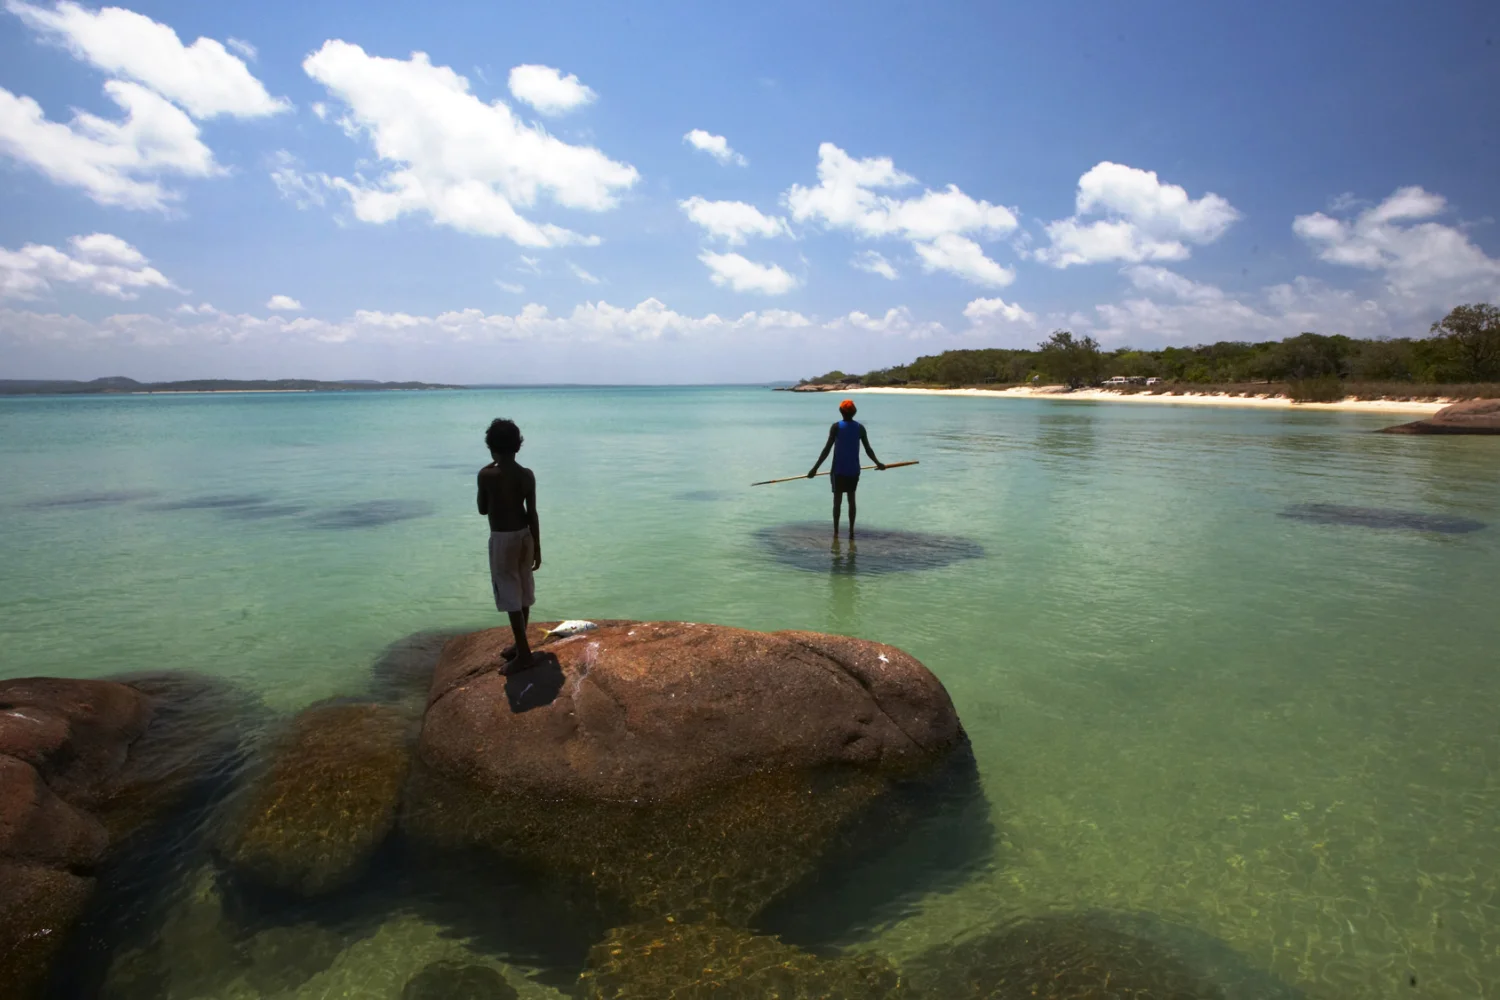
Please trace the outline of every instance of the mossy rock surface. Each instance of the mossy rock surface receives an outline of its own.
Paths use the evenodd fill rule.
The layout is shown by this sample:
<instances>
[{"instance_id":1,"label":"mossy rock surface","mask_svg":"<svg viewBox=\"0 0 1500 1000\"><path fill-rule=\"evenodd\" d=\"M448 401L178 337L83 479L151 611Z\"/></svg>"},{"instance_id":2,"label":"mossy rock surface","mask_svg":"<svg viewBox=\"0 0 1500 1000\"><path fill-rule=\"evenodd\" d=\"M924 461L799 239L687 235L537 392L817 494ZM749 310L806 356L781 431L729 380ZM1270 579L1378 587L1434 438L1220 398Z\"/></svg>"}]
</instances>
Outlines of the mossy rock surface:
<instances>
[{"instance_id":1,"label":"mossy rock surface","mask_svg":"<svg viewBox=\"0 0 1500 1000\"><path fill-rule=\"evenodd\" d=\"M49 977L53 960L94 889L94 880L54 868L0 863L0 994L11 1000L40 996Z\"/></svg>"},{"instance_id":2,"label":"mossy rock surface","mask_svg":"<svg viewBox=\"0 0 1500 1000\"><path fill-rule=\"evenodd\" d=\"M946 691L924 666L898 649L862 640L800 632L762 633L708 624L611 621L577 637L537 642L538 666L508 677L495 670L510 630L491 630L454 639L446 645L436 671L402 820L405 831L420 841L447 847L484 846L544 869L584 879L629 903L639 914L716 915L743 923L811 870L847 825L896 782L936 773L968 743Z\"/></svg>"},{"instance_id":3,"label":"mossy rock surface","mask_svg":"<svg viewBox=\"0 0 1500 1000\"><path fill-rule=\"evenodd\" d=\"M687 923L660 920L616 929L592 951L576 992L581 1000L767 1000L897 1000L915 997L889 962L870 956L820 958L768 936L759 935L718 921Z\"/></svg>"},{"instance_id":4,"label":"mossy rock surface","mask_svg":"<svg viewBox=\"0 0 1500 1000\"><path fill-rule=\"evenodd\" d=\"M1193 971L1184 962L1155 943L1120 930L1088 915L1059 915L1028 920L958 944L935 949L906 966L905 971L924 997L946 1000L1225 1000L1222 990Z\"/></svg>"},{"instance_id":5,"label":"mossy rock surface","mask_svg":"<svg viewBox=\"0 0 1500 1000\"><path fill-rule=\"evenodd\" d=\"M410 762L408 721L395 709L375 704L339 704L316 705L299 714L271 751L268 765L252 782L219 839L221 853L235 872L267 886L306 895L328 892L355 881L393 828Z\"/></svg>"}]
</instances>

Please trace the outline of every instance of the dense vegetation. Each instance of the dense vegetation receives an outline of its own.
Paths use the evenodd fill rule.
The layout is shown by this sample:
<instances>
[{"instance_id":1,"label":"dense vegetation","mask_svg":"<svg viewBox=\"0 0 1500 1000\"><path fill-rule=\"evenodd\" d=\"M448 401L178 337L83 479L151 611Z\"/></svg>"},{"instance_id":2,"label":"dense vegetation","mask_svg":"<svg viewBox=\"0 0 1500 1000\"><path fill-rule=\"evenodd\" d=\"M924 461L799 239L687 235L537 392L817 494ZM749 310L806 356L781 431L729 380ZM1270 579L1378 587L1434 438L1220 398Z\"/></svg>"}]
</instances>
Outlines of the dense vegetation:
<instances>
[{"instance_id":1,"label":"dense vegetation","mask_svg":"<svg viewBox=\"0 0 1500 1000\"><path fill-rule=\"evenodd\" d=\"M1125 348L1106 352L1090 337L1077 338L1070 331L1058 330L1034 350L1004 349L955 350L854 377L834 371L804 383L859 381L867 385L935 384L940 385L1020 384L1036 380L1079 387L1096 384L1110 376L1156 377L1174 383L1209 384L1354 382L1416 384L1500 382L1500 307L1482 304L1460 306L1432 326L1428 337L1361 341L1347 336L1304 333L1282 340L1257 343L1229 342L1148 351Z\"/></svg>"},{"instance_id":2,"label":"dense vegetation","mask_svg":"<svg viewBox=\"0 0 1500 1000\"><path fill-rule=\"evenodd\" d=\"M296 379L264 380L240 380L212 379L151 383L143 383L126 377L116 376L87 381L63 380L0 380L0 394L17 395L93 394L104 393L245 391L354 391L461 388L457 386L428 384L419 382L327 381Z\"/></svg>"}]
</instances>

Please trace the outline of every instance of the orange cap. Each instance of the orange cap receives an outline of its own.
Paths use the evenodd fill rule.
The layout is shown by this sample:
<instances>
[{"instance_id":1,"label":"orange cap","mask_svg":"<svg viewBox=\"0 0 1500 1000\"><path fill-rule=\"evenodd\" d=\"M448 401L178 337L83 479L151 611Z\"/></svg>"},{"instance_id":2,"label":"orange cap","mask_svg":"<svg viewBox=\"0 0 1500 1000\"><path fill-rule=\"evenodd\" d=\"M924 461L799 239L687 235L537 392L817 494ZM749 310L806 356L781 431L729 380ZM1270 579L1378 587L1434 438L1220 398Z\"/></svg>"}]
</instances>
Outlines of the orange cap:
<instances>
[{"instance_id":1,"label":"orange cap","mask_svg":"<svg viewBox=\"0 0 1500 1000\"><path fill-rule=\"evenodd\" d=\"M849 399L844 399L839 405L839 409L841 412L851 410L855 410L856 406L853 400Z\"/></svg>"}]
</instances>

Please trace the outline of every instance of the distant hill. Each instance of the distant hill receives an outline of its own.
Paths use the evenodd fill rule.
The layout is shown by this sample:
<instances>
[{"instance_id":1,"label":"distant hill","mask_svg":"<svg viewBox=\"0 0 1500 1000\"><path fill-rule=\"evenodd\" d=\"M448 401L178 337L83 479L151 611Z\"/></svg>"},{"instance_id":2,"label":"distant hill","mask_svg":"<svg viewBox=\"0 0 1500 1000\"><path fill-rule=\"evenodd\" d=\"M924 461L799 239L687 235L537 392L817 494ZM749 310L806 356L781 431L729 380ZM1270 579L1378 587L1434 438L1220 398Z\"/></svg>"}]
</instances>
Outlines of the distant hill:
<instances>
[{"instance_id":1,"label":"distant hill","mask_svg":"<svg viewBox=\"0 0 1500 1000\"><path fill-rule=\"evenodd\" d=\"M297 379L257 380L207 379L164 382L140 382L126 377L116 376L85 381L69 380L0 380L0 395L109 394L163 392L330 391L368 391L460 389L464 386L416 382L380 382L369 380L329 381Z\"/></svg>"}]
</instances>

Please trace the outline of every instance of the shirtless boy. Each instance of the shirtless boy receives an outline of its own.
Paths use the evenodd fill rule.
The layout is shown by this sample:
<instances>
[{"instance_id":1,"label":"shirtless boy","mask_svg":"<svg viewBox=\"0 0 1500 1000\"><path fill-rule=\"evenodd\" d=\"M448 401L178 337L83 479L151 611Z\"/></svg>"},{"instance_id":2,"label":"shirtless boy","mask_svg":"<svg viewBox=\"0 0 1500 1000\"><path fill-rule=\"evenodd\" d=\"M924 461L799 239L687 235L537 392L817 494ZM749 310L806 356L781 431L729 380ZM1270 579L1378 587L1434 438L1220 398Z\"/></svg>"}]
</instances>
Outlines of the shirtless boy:
<instances>
[{"instance_id":1,"label":"shirtless boy","mask_svg":"<svg viewBox=\"0 0 1500 1000\"><path fill-rule=\"evenodd\" d=\"M534 593L533 573L542 566L534 473L515 461L524 439L514 421L496 418L489 427L484 438L494 461L478 473L478 512L488 517L490 527L489 558L493 592L497 610L508 614L515 644L501 654L509 662L500 669L507 675L531 667L533 660L526 634Z\"/></svg>"}]
</instances>

